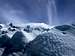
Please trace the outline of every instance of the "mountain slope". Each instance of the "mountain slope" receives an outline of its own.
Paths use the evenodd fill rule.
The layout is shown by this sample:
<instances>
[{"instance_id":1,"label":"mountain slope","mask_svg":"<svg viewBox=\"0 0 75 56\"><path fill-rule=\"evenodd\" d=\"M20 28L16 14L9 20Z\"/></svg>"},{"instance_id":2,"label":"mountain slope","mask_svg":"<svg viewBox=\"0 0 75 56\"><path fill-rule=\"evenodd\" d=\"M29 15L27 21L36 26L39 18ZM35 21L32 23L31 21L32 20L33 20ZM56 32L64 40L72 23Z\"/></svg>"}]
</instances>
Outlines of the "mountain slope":
<instances>
[{"instance_id":1,"label":"mountain slope","mask_svg":"<svg viewBox=\"0 0 75 56\"><path fill-rule=\"evenodd\" d=\"M1 56L74 56L75 54L75 43L74 45L75 41L75 26L73 25L63 25L59 26L51 27L43 23L28 23L30 24L25 24L21 26L14 26L13 24L7 25L6 24L6 28L5 26L4 29L7 29L5 30L1 30L3 29L2 27L0 30L0 37L1 35L0 40L1 40L1 37L3 41L1 41L0 42L0 47L4 47L5 48L3 52L3 55ZM5 39L6 39L6 43L5 41L3 36L7 36Z\"/></svg>"}]
</instances>

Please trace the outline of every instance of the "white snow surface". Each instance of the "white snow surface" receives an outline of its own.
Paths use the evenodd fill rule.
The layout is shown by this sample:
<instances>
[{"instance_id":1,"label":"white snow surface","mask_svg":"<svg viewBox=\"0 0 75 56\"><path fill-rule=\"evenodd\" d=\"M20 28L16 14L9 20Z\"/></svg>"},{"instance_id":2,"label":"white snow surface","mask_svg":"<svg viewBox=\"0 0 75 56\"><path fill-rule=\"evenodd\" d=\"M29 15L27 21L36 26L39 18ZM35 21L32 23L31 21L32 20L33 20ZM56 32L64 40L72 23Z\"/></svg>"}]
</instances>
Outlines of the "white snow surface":
<instances>
[{"instance_id":1,"label":"white snow surface","mask_svg":"<svg viewBox=\"0 0 75 56\"><path fill-rule=\"evenodd\" d=\"M20 29L10 27L9 25L1 24L0 25L4 28L0 29L0 32L5 31L9 32L7 33L6 33L11 39L12 37L17 31L21 31L25 36L27 40L27 42L29 42L35 39L38 35L42 33L47 32L46 30L44 32L44 29L49 29L53 28L52 27L46 24L42 23L29 23L27 24L18 25L18 26L16 24L14 25L20 28ZM23 30L28 28L26 27L29 26L30 26L29 30L32 32L27 32ZM16 31L10 31L8 30L9 26L11 29L16 29ZM38 28L40 30L35 30L35 28ZM1 35L2 35L2 34L1 33Z\"/></svg>"},{"instance_id":2,"label":"white snow surface","mask_svg":"<svg viewBox=\"0 0 75 56\"><path fill-rule=\"evenodd\" d=\"M6 33L9 37L12 38L12 36L18 31L21 31L24 35L28 44L30 41L33 41L37 36L41 34L46 33L46 32L51 32L51 33L56 34L57 37L54 38L58 38L61 43L64 43L67 47L72 48L73 50L75 50L75 34L74 34L75 29L74 28L73 29L72 28L66 31L61 31L55 28L54 28L54 26L49 26L49 25L43 23L28 23L28 24L18 25L18 27L21 29L18 29L18 28L13 28L13 29L16 29L15 31L11 31L7 29L11 26L8 26L8 25L0 24L4 28L0 29L0 35L3 35L1 34L2 31L7 31L8 33ZM68 54L71 54L71 55L64 55L64 56L74 56L75 54L74 54L75 52L72 52ZM26 30L29 30L29 32L23 30L26 29ZM31 26L28 29L27 26ZM66 34L63 34L62 32L65 32ZM35 30L35 28L37 29ZM38 29L40 29L38 30ZM11 27L12 28L12 27ZM25 39L24 39L25 40Z\"/></svg>"}]
</instances>

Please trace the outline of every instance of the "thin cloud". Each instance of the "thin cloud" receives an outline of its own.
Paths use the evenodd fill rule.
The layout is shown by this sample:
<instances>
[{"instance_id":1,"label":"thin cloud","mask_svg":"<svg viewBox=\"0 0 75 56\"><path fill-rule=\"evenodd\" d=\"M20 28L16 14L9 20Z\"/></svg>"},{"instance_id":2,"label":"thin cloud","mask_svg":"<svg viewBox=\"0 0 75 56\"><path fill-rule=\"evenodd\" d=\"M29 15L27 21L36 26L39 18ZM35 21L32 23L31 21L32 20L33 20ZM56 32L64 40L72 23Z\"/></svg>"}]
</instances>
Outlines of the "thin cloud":
<instances>
[{"instance_id":1,"label":"thin cloud","mask_svg":"<svg viewBox=\"0 0 75 56\"><path fill-rule=\"evenodd\" d=\"M8 6L4 5L6 6L0 7L0 12L2 13L0 13L2 18L4 19L1 19L7 22L11 22L15 24L21 24L29 22L26 18L26 14L21 10L16 10L12 8L14 7L7 5Z\"/></svg>"}]
</instances>

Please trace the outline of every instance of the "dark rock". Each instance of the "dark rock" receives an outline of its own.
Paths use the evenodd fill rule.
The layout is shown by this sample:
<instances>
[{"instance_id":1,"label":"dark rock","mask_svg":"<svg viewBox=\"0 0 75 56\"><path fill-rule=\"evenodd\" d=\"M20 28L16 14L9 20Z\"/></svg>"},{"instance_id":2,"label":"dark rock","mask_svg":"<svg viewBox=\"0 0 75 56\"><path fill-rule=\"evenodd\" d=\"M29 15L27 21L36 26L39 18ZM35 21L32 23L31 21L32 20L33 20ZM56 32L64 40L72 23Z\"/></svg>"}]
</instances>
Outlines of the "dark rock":
<instances>
[{"instance_id":1,"label":"dark rock","mask_svg":"<svg viewBox=\"0 0 75 56\"><path fill-rule=\"evenodd\" d=\"M2 29L3 28L0 24L0 29Z\"/></svg>"}]
</instances>

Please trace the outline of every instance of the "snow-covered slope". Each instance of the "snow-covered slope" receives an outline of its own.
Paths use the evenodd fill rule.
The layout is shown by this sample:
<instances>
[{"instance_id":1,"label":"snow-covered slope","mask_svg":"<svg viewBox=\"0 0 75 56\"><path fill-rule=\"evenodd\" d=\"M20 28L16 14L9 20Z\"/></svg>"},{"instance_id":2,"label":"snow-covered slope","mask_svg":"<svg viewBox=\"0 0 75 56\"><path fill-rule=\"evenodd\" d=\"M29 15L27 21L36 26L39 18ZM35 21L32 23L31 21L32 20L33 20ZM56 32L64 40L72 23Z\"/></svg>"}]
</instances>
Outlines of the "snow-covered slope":
<instances>
[{"instance_id":1,"label":"snow-covered slope","mask_svg":"<svg viewBox=\"0 0 75 56\"><path fill-rule=\"evenodd\" d=\"M66 55L69 56L74 56L75 54L74 55L75 51L75 25L74 27L71 23L70 25L64 25L56 26L49 31L55 34L56 34L57 37L61 43L64 43L64 47L65 45L68 49L67 50L68 53L65 52Z\"/></svg>"},{"instance_id":2,"label":"snow-covered slope","mask_svg":"<svg viewBox=\"0 0 75 56\"><path fill-rule=\"evenodd\" d=\"M3 33L7 35L11 38L13 37L11 36L13 36L15 32L20 31L28 38L28 37L32 37L33 38L42 33L50 30L51 27L46 24L42 23L30 23L21 25L15 26L11 23L8 25L0 24L1 27L0 32L2 36L3 34ZM35 35L35 36L34 37L34 35ZM29 41L29 40L28 39L28 41ZM30 39L30 41L31 41L31 40Z\"/></svg>"},{"instance_id":3,"label":"snow-covered slope","mask_svg":"<svg viewBox=\"0 0 75 56\"><path fill-rule=\"evenodd\" d=\"M41 56L52 56L50 55L54 56L75 56L75 30L74 26L70 25L62 25L60 26L56 26L52 28L47 32L42 33L37 36L27 47L30 47L28 48L28 52L29 54L31 51L32 55L33 56L33 55L36 56L37 55L38 56L38 54ZM44 44L45 44L45 45L44 46ZM36 49L36 47L37 47L37 48ZM52 48L52 49L51 50L51 48ZM35 53L37 54L34 54ZM50 54L50 53L51 53L52 54Z\"/></svg>"},{"instance_id":4,"label":"snow-covered slope","mask_svg":"<svg viewBox=\"0 0 75 56\"><path fill-rule=\"evenodd\" d=\"M22 47L22 43L25 46L25 43L28 43L34 40L39 35L45 32L48 32L50 30L50 27L47 25L43 23L29 23L29 24L25 24L21 26L18 25L18 26L14 26L11 22L9 25L0 24L1 29L0 29L0 39L4 41L0 41L0 47L2 47L2 46L8 46L9 45L10 46L10 45L13 45L13 48L18 48L18 47ZM6 42L5 39L6 39ZM10 42L10 43L7 43ZM6 37L6 36L8 36ZM9 40L11 40L9 41ZM5 44L7 44L5 45ZM3 37L4 36L4 37ZM8 48L8 47L7 47ZM10 48L9 49L10 49Z\"/></svg>"},{"instance_id":5,"label":"snow-covered slope","mask_svg":"<svg viewBox=\"0 0 75 56\"><path fill-rule=\"evenodd\" d=\"M74 24L70 25L66 25L56 26L55 27L47 25L48 24L40 23L30 23L16 26L18 25L15 25L15 26L11 23L8 25L0 24L0 43L0 47L4 47L5 49L4 53L3 54L4 56L8 56L9 54L16 55L22 56L17 52L19 52L24 56L75 56L75 43L74 45L75 41L75 28ZM2 38L3 41L1 41ZM6 40L3 40L4 39Z\"/></svg>"}]
</instances>

